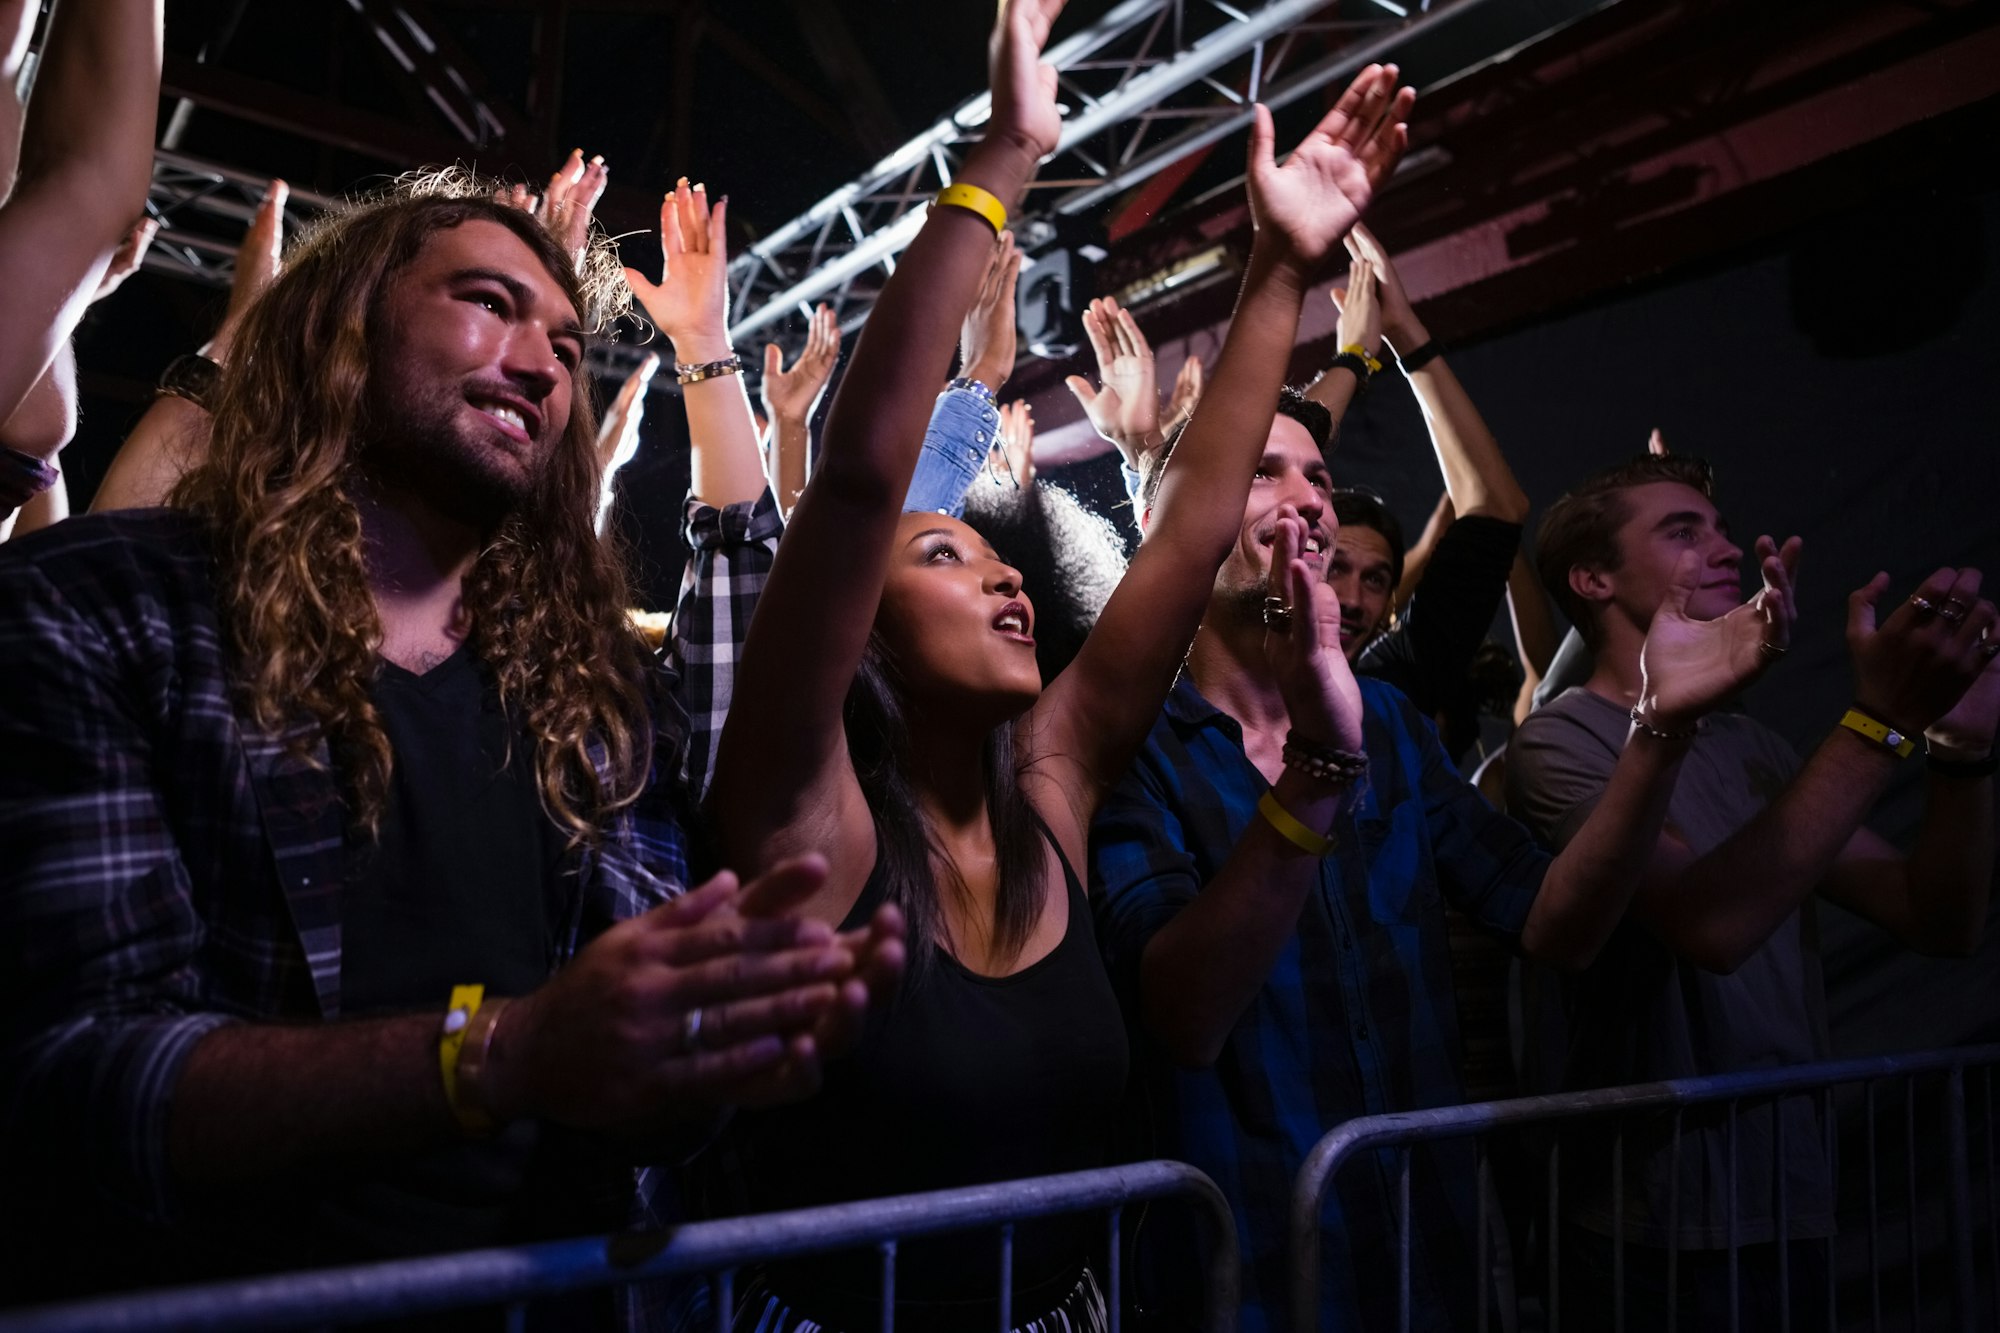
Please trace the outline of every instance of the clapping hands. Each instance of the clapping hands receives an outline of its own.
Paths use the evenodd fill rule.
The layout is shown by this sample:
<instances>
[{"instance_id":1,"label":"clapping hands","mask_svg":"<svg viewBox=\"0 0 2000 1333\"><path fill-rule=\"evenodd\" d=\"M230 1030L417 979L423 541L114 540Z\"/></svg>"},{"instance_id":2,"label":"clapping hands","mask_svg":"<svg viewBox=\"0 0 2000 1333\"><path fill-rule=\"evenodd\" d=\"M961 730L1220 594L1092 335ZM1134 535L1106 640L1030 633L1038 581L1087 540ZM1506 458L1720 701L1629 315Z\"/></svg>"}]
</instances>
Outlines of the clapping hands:
<instances>
[{"instance_id":1,"label":"clapping hands","mask_svg":"<svg viewBox=\"0 0 2000 1333\"><path fill-rule=\"evenodd\" d=\"M1788 650L1796 616L1795 578L1803 542L1792 536L1780 549L1770 536L1759 536L1755 545L1763 586L1749 601L1715 620L1698 620L1687 615L1688 602L1698 589L1705 566L1700 551L1685 551L1676 565L1667 593L1652 619L1640 658L1642 680L1638 714L1655 730L1671 733L1687 732L1703 716L1747 687Z\"/></svg>"}]
</instances>

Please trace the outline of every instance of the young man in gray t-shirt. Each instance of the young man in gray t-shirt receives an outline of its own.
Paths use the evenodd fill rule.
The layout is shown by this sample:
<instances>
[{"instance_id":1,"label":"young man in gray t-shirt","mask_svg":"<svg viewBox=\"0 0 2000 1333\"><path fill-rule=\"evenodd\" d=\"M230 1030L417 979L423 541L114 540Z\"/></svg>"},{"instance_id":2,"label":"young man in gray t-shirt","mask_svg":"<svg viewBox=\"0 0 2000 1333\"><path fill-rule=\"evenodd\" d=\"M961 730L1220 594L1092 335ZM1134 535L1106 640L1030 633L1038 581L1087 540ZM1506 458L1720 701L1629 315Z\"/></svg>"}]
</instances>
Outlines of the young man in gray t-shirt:
<instances>
[{"instance_id":1,"label":"young man in gray t-shirt","mask_svg":"<svg viewBox=\"0 0 2000 1333\"><path fill-rule=\"evenodd\" d=\"M1823 893L1927 953L1968 954L1980 938L1993 866L1993 743L2000 712L1995 608L1979 597L1979 571L1940 569L1877 627L1876 604L1889 580L1880 574L1851 597L1848 636L1856 672L1856 705L1805 761L1768 728L1740 714L1706 718L1684 761L1658 848L1626 921L1594 966L1563 985L1567 1033L1539 1072L1543 1087L1580 1088L1798 1064L1828 1054L1812 895ZM1559 849L1596 804L1633 724L1628 713L1640 700L1640 652L1650 619L1670 598L1694 619L1721 615L1741 604L1741 556L1715 506L1707 464L1684 457L1647 456L1592 477L1552 507L1540 531L1541 576L1597 655L1593 676L1526 720L1508 749L1509 810ZM1790 1240L1831 1236L1834 1206L1827 1134L1810 1096L1738 1113L1734 1190L1722 1114L1685 1116L1676 1187L1670 1126L1631 1126L1625 1136L1623 1231L1627 1242L1627 1328L1664 1318L1665 1248L1676 1247L1682 1315L1727 1317L1726 1255L1733 1215L1747 1314L1776 1320L1778 1157ZM1566 1152L1565 1239L1573 1245L1564 1307L1585 1326L1610 1325L1611 1146L1608 1139ZM1907 858L1861 824L1920 734L1930 749L1927 818ZM1824 1247L1791 1246L1793 1315L1824 1299ZM1800 547L1758 539L1768 596L1786 596Z\"/></svg>"}]
</instances>

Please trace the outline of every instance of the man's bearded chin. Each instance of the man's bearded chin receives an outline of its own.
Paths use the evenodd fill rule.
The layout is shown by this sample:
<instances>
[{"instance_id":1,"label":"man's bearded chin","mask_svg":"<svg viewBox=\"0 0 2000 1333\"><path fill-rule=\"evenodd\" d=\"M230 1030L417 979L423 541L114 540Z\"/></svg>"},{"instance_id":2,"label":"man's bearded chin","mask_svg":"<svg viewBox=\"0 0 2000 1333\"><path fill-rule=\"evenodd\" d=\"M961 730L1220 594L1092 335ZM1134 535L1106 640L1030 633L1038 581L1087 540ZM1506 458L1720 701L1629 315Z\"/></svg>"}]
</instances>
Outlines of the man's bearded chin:
<instances>
[{"instance_id":1,"label":"man's bearded chin","mask_svg":"<svg viewBox=\"0 0 2000 1333\"><path fill-rule=\"evenodd\" d=\"M365 472L383 489L410 495L446 517L482 533L494 533L510 517L531 505L537 490L545 484L550 458L540 458L531 474L523 476L473 441L462 438L451 415L419 410L408 412L392 431L368 430L360 461Z\"/></svg>"}]
</instances>

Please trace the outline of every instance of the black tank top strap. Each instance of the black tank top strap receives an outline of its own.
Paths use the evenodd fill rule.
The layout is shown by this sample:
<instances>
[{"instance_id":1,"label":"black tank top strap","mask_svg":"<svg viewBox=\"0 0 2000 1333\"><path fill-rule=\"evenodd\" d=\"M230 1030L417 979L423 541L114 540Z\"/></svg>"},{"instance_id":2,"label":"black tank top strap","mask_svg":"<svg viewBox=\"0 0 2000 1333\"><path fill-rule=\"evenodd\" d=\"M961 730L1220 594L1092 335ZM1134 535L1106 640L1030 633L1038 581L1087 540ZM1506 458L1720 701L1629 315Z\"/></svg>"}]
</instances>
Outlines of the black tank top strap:
<instances>
[{"instance_id":1,"label":"black tank top strap","mask_svg":"<svg viewBox=\"0 0 2000 1333\"><path fill-rule=\"evenodd\" d=\"M1029 813L1040 833L1058 858L1072 902L1083 900L1085 896L1081 881L1052 830L1034 807L1029 805Z\"/></svg>"}]
</instances>

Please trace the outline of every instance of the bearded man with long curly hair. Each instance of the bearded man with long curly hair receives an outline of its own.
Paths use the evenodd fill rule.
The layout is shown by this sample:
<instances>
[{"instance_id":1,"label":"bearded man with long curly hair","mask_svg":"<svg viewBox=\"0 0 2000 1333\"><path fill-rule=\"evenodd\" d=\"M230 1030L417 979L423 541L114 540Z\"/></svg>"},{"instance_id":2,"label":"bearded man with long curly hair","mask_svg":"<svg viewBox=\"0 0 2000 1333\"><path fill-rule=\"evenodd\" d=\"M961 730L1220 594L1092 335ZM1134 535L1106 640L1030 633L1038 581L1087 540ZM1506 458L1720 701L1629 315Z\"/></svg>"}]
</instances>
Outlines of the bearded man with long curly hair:
<instances>
[{"instance_id":1,"label":"bearded man with long curly hair","mask_svg":"<svg viewBox=\"0 0 2000 1333\"><path fill-rule=\"evenodd\" d=\"M625 574L593 526L600 481L584 344L627 296L608 241L569 254L530 214L496 201L491 182L434 172L335 216L302 243L247 317L216 396L208 452L175 488L172 507L75 519L0 550L0 751L0 1153L34 1233L13 1243L24 1296L375 1258L618 1228L658 1196L632 1167L660 1133L729 1105L797 1096L815 1084L819 1054L854 1026L872 982L897 965L893 930L838 941L824 926L773 919L820 882L824 865L807 857L742 890L726 875L690 892L680 771L687 727L660 670L626 622Z\"/></svg>"}]
</instances>

